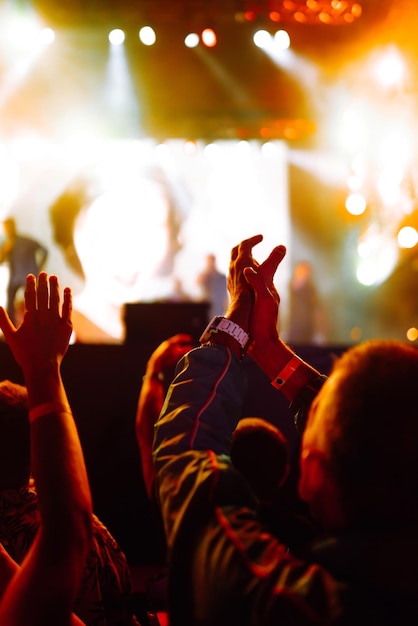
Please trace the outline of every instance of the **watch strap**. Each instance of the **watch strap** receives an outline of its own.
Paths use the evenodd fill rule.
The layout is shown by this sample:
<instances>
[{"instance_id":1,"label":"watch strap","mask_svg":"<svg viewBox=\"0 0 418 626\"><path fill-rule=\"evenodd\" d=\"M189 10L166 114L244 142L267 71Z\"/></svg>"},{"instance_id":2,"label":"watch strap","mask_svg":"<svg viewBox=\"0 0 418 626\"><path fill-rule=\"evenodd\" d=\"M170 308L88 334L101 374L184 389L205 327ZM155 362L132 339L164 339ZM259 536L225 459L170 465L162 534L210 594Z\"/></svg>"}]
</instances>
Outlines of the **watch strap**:
<instances>
[{"instance_id":1,"label":"watch strap","mask_svg":"<svg viewBox=\"0 0 418 626\"><path fill-rule=\"evenodd\" d=\"M244 352L249 342L249 336L247 332L243 330L240 326L231 320L222 316L215 316L209 323L205 330L203 332L200 338L200 343L205 343L209 341L213 333L223 332L230 336L237 341L243 353Z\"/></svg>"}]
</instances>

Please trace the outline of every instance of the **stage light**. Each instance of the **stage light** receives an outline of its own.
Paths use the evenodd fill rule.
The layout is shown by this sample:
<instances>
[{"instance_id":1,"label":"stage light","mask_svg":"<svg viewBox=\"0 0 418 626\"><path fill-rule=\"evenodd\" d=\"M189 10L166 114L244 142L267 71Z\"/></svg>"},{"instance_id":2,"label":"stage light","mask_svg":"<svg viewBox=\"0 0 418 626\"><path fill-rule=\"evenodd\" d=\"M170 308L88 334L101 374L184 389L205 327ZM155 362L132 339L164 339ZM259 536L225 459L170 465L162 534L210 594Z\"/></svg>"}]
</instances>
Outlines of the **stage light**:
<instances>
[{"instance_id":1,"label":"stage light","mask_svg":"<svg viewBox=\"0 0 418 626\"><path fill-rule=\"evenodd\" d=\"M276 144L272 142L266 142L261 146L261 150L263 157L269 158L273 158L277 156L278 152L278 148Z\"/></svg>"},{"instance_id":2,"label":"stage light","mask_svg":"<svg viewBox=\"0 0 418 626\"><path fill-rule=\"evenodd\" d=\"M123 30L119 29L114 29L109 33L108 37L109 41L112 45L120 45L124 43L125 39L125 34Z\"/></svg>"},{"instance_id":3,"label":"stage light","mask_svg":"<svg viewBox=\"0 0 418 626\"><path fill-rule=\"evenodd\" d=\"M279 30L275 33L274 38L274 45L278 48L282 50L287 50L290 46L290 37L288 33L284 30Z\"/></svg>"},{"instance_id":4,"label":"stage light","mask_svg":"<svg viewBox=\"0 0 418 626\"><path fill-rule=\"evenodd\" d=\"M273 40L271 34L267 31L262 29L255 32L253 36L253 41L256 46L262 49L266 49L271 48Z\"/></svg>"},{"instance_id":5,"label":"stage light","mask_svg":"<svg viewBox=\"0 0 418 626\"><path fill-rule=\"evenodd\" d=\"M40 40L42 44L47 45L52 44L55 40L55 32L50 28L43 28L40 33Z\"/></svg>"},{"instance_id":6,"label":"stage light","mask_svg":"<svg viewBox=\"0 0 418 626\"><path fill-rule=\"evenodd\" d=\"M245 20L250 22L255 20L257 16L255 12L256 11L248 10L244 12L244 16Z\"/></svg>"},{"instance_id":7,"label":"stage light","mask_svg":"<svg viewBox=\"0 0 418 626\"><path fill-rule=\"evenodd\" d=\"M405 63L398 50L394 47L390 47L378 60L374 68L375 77L382 86L388 88L399 86L403 84L405 78L406 70Z\"/></svg>"},{"instance_id":8,"label":"stage light","mask_svg":"<svg viewBox=\"0 0 418 626\"><path fill-rule=\"evenodd\" d=\"M189 48L194 48L198 46L200 39L198 34L193 32L194 33L190 33L185 37L184 42L185 46Z\"/></svg>"},{"instance_id":9,"label":"stage light","mask_svg":"<svg viewBox=\"0 0 418 626\"><path fill-rule=\"evenodd\" d=\"M194 140L187 140L184 144L184 153L188 156L193 156L197 154L198 150L197 142Z\"/></svg>"},{"instance_id":10,"label":"stage light","mask_svg":"<svg viewBox=\"0 0 418 626\"><path fill-rule=\"evenodd\" d=\"M366 200L362 194L358 193L352 193L346 198L345 205L346 208L349 213L357 216L362 214L366 211L367 204Z\"/></svg>"},{"instance_id":11,"label":"stage light","mask_svg":"<svg viewBox=\"0 0 418 626\"><path fill-rule=\"evenodd\" d=\"M409 341L413 342L417 340L418 338L418 329L414 327L412 327L408 329L406 333L406 337L408 340Z\"/></svg>"},{"instance_id":12,"label":"stage light","mask_svg":"<svg viewBox=\"0 0 418 626\"><path fill-rule=\"evenodd\" d=\"M217 42L217 37L215 31L211 28L206 28L202 31L201 35L201 39L203 43L206 47L212 47L216 46Z\"/></svg>"},{"instance_id":13,"label":"stage light","mask_svg":"<svg viewBox=\"0 0 418 626\"><path fill-rule=\"evenodd\" d=\"M151 26L144 26L139 30L139 34L138 35L140 40L144 45L148 46L152 46L156 41L156 34L154 30Z\"/></svg>"},{"instance_id":14,"label":"stage light","mask_svg":"<svg viewBox=\"0 0 418 626\"><path fill-rule=\"evenodd\" d=\"M416 229L411 226L405 226L399 230L397 237L398 243L401 248L411 249L411 248L415 247L418 242L418 233Z\"/></svg>"}]
</instances>

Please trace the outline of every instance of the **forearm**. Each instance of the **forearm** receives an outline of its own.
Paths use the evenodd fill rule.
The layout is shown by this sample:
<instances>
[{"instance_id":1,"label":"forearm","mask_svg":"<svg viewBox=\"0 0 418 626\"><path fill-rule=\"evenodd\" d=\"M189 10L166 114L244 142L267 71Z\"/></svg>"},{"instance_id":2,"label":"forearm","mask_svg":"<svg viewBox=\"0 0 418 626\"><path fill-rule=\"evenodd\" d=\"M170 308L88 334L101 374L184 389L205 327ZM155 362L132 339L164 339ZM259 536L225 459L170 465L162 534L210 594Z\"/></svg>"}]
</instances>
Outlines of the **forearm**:
<instances>
[{"instance_id":1,"label":"forearm","mask_svg":"<svg viewBox=\"0 0 418 626\"><path fill-rule=\"evenodd\" d=\"M13 576L19 568L18 564L14 561L5 549L1 543L0 546L0 603L7 587Z\"/></svg>"},{"instance_id":2,"label":"forearm","mask_svg":"<svg viewBox=\"0 0 418 626\"><path fill-rule=\"evenodd\" d=\"M37 368L25 367L24 372L28 394L31 437L31 465L38 493L38 504L42 521L42 549L45 559L59 562L63 558L67 558L78 568L84 559L90 540L92 507L90 491L82 449L57 362L52 362L43 365L38 363Z\"/></svg>"},{"instance_id":3,"label":"forearm","mask_svg":"<svg viewBox=\"0 0 418 626\"><path fill-rule=\"evenodd\" d=\"M154 444L154 458L158 460L168 454L177 454L190 449L202 450L211 449L217 454L229 453L233 430L241 416L242 407L246 391L246 379L245 372L238 360L227 348L215 345L202 347L191 351L179 364L178 372L169 389L163 411L158 419Z\"/></svg>"},{"instance_id":4,"label":"forearm","mask_svg":"<svg viewBox=\"0 0 418 626\"><path fill-rule=\"evenodd\" d=\"M139 450L144 483L148 496L151 497L155 475L155 471L152 456L152 451L154 435L154 426L162 408L165 396L165 389L163 381L152 375L145 375L138 401L135 424L137 441Z\"/></svg>"}]
</instances>

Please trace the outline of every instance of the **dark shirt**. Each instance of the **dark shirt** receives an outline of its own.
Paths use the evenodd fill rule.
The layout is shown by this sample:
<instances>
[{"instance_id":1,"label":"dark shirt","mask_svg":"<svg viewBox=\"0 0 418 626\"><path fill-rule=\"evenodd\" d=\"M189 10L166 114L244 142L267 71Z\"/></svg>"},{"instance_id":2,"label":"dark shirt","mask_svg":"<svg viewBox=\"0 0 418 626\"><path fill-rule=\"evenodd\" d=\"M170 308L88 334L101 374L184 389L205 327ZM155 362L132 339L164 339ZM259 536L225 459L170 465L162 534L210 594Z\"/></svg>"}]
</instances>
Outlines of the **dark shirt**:
<instances>
[{"instance_id":1,"label":"dark shirt","mask_svg":"<svg viewBox=\"0 0 418 626\"><path fill-rule=\"evenodd\" d=\"M306 626L310 625L337 626L382 626L415 625L418 621L418 534L416 528L396 528L379 532L378 528L357 531L324 538L318 537L296 556L260 520L257 501L245 479L232 465L229 455L233 431L240 417L246 390L245 371L238 359L222 346L208 345L195 349L181 360L156 426L154 457L157 472L156 491L163 518L167 544L169 569L168 596L171 626ZM295 408L301 417L302 407L296 403ZM304 396L311 399L314 391Z\"/></svg>"}]
</instances>

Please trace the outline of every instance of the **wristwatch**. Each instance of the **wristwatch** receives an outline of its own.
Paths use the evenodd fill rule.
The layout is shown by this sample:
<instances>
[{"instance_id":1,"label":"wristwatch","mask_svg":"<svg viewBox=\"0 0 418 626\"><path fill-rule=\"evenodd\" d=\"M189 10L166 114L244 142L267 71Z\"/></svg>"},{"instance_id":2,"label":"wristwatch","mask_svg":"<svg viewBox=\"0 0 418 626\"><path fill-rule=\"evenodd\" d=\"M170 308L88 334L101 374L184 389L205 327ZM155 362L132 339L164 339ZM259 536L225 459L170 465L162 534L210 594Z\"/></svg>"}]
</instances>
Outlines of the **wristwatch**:
<instances>
[{"instance_id":1,"label":"wristwatch","mask_svg":"<svg viewBox=\"0 0 418 626\"><path fill-rule=\"evenodd\" d=\"M209 341L212 334L220 331L229 335L235 339L240 346L242 351L244 351L249 341L249 336L239 325L228 319L222 316L215 316L209 323L205 330L203 332L200 338L200 343L205 343Z\"/></svg>"}]
</instances>

